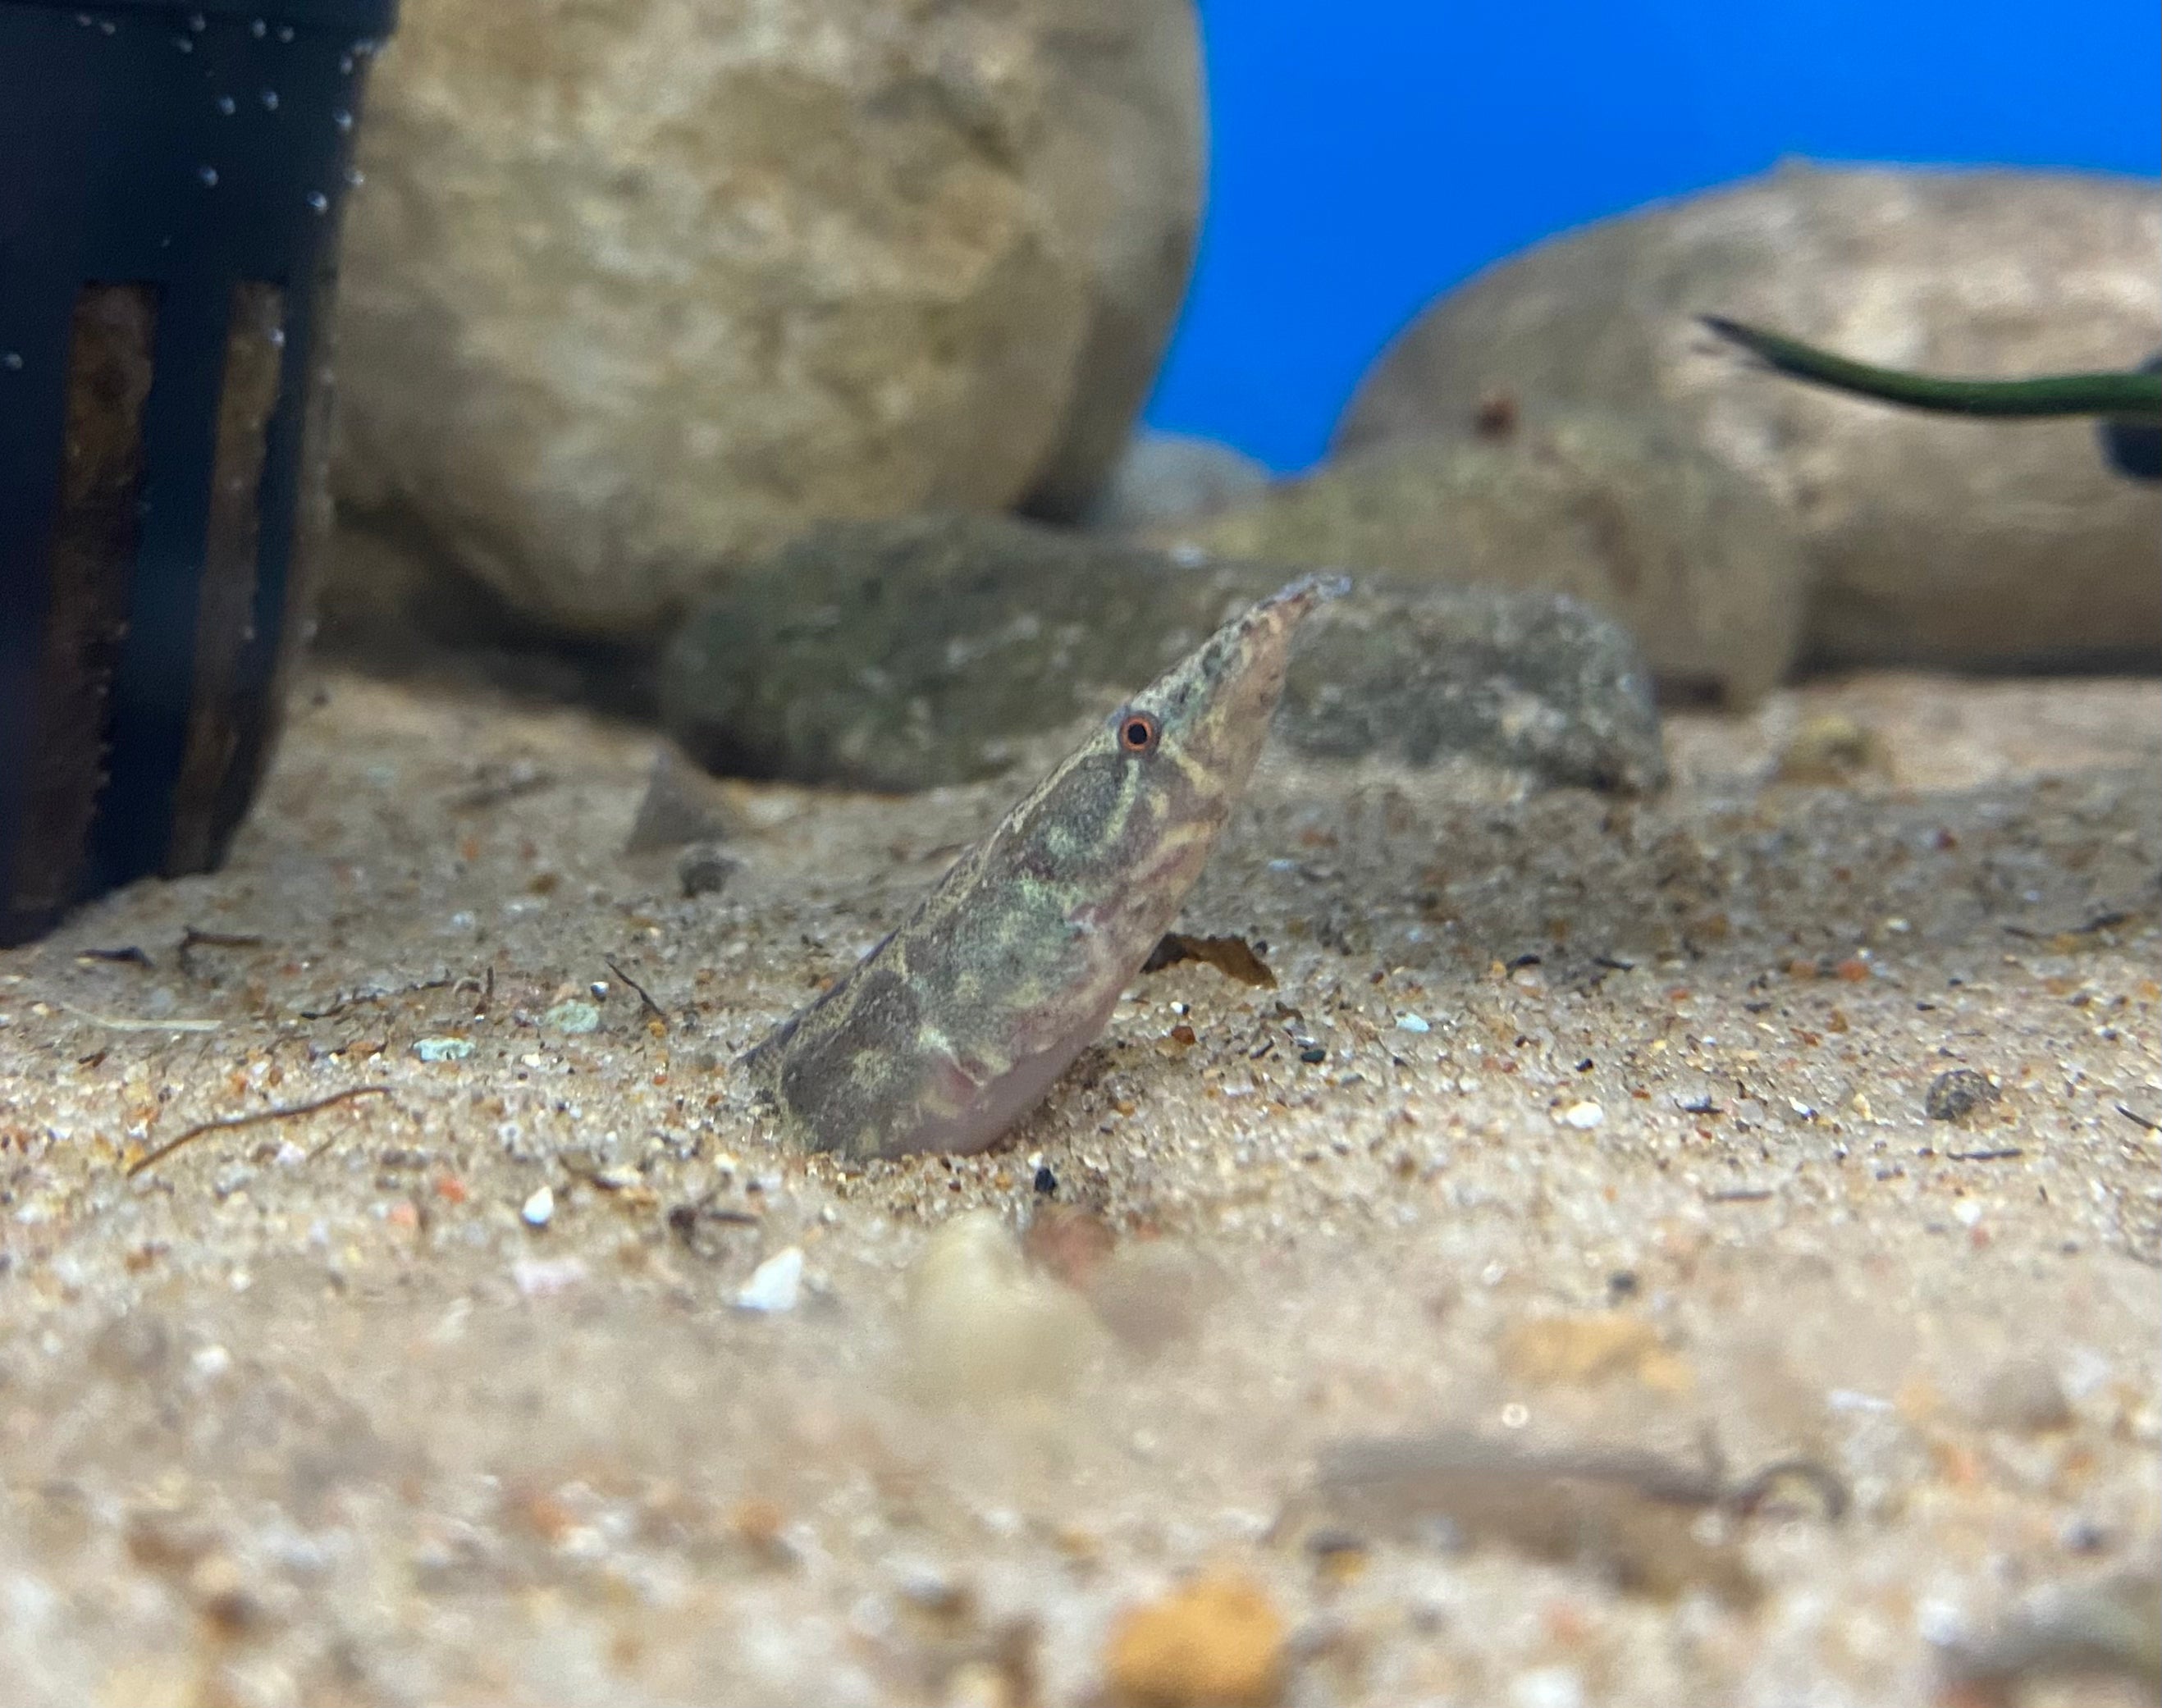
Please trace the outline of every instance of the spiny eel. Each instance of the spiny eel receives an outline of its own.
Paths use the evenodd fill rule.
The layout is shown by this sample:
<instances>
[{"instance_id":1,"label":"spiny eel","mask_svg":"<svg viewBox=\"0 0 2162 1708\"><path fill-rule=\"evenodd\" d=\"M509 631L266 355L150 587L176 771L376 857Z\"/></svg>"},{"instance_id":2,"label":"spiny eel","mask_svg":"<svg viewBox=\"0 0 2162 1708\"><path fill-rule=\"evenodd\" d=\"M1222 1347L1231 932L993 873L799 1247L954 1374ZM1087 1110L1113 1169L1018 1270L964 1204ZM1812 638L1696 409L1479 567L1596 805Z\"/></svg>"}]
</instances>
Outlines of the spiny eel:
<instances>
[{"instance_id":1,"label":"spiny eel","mask_svg":"<svg viewBox=\"0 0 2162 1708\"><path fill-rule=\"evenodd\" d=\"M1349 586L1342 577L1306 577L1245 611L1126 703L946 873L894 931L835 985L747 1052L738 1064L775 1110L787 1142L864 1160L927 1151L977 1152L1001 1137L1104 1028L1120 994L1173 919L1251 775L1282 692L1291 636L1307 614Z\"/></svg>"}]
</instances>

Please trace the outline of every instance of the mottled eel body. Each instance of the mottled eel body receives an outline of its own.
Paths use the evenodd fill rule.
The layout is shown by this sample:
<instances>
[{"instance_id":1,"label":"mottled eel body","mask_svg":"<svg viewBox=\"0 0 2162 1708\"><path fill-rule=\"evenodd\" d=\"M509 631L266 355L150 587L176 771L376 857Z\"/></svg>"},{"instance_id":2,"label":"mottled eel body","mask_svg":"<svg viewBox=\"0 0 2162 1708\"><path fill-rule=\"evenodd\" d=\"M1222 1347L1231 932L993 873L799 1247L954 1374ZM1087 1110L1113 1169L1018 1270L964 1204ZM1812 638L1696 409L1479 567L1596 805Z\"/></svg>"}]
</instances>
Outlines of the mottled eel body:
<instances>
[{"instance_id":1,"label":"mottled eel body","mask_svg":"<svg viewBox=\"0 0 2162 1708\"><path fill-rule=\"evenodd\" d=\"M776 1110L785 1138L802 1147L867 1158L925 1151L971 1152L990 1145L1028 1110L1106 1023L1120 995L1172 920L1255 766L1282 687L1290 639L1303 616L1345 584L1340 579L1308 577L1244 612L1128 703L948 871L893 932L838 982L749 1052L739 1064Z\"/></svg>"}]
</instances>

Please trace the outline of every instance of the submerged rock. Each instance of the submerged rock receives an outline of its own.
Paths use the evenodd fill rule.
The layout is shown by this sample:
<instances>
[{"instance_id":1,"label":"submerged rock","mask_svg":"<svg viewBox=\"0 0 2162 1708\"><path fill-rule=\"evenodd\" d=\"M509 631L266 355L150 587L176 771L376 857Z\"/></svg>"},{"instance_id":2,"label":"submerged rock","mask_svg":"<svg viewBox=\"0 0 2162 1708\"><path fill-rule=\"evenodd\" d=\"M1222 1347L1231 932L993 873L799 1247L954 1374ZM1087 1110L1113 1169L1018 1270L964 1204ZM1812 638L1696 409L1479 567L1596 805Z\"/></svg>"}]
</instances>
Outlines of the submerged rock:
<instances>
[{"instance_id":1,"label":"submerged rock","mask_svg":"<svg viewBox=\"0 0 2162 1708\"><path fill-rule=\"evenodd\" d=\"M1106 480L1075 520L1083 526L1102 533L1136 530L1209 514L1254 495L1269 485L1270 473L1263 464L1227 445L1204 438L1144 429L1131 438Z\"/></svg>"},{"instance_id":2,"label":"submerged rock","mask_svg":"<svg viewBox=\"0 0 2162 1708\"><path fill-rule=\"evenodd\" d=\"M696 614L671 645L662 666L662 713L672 734L702 763L722 773L911 791L996 775L1068 738L1078 721L1102 714L1193 647L1235 608L1268 594L1286 579L1282 566L1170 553L1007 520L927 516L890 523L830 524L813 530ZM1522 771L1544 782L1646 790L1664 780L1650 677L1626 633L1579 603L1552 594L1428 586L1371 577L1309 619L1294 656L1275 733L1293 750L1329 759L1379 755L1421 765L1460 757Z\"/></svg>"},{"instance_id":3,"label":"submerged rock","mask_svg":"<svg viewBox=\"0 0 2162 1708\"><path fill-rule=\"evenodd\" d=\"M1408 439L1340 462L1213 516L1152 531L1155 541L1285 563L1329 562L1355 571L1385 570L1407 582L1536 589L1571 594L1618 619L1635 636L1656 675L1683 692L1712 691L1731 703L1755 700L1785 674L1799 639L1806 569L1775 504L1713 460L1608 412L1559 410L1531 422L1496 410L1480 436Z\"/></svg>"},{"instance_id":4,"label":"submerged rock","mask_svg":"<svg viewBox=\"0 0 2162 1708\"><path fill-rule=\"evenodd\" d=\"M1102 483L1148 388L1183 294L1202 201L1202 107L1196 25L1189 0L1026 0L903 8L833 0L601 0L546 14L455 0L409 0L371 87L341 290L341 503L373 525L411 535L528 619L563 633L635 636L664 627L735 553L770 549L818 515L896 514L932 503L998 509L1026 499L1065 514Z\"/></svg>"},{"instance_id":5,"label":"submerged rock","mask_svg":"<svg viewBox=\"0 0 2162 1708\"><path fill-rule=\"evenodd\" d=\"M1822 661L2005 666L2162 658L2162 491L2127 479L2097 453L2092 424L2076 420L2018 423L1929 415L1799 385L1768 373L1698 323L1700 314L1736 318L1863 362L1935 374L2005 377L2131 368L2152 347L2162 311L2162 191L2139 180L2061 172L1796 167L1606 221L1539 244L1444 295L1414 322L1365 378L1336 436L1345 455L1430 435L1471 436L1501 400L1530 427L1559 410L1594 406L1631 415L1647 431L1712 456L1770 498L1810 567L1806 653ZM1622 496L1623 517L1667 502L1657 487Z\"/></svg>"},{"instance_id":6,"label":"submerged rock","mask_svg":"<svg viewBox=\"0 0 2162 1708\"><path fill-rule=\"evenodd\" d=\"M717 783L671 747L665 745L655 754L645 790L624 844L624 854L634 857L697 845L718 844L734 839L742 828L733 803L723 791L726 786Z\"/></svg>"},{"instance_id":7,"label":"submerged rock","mask_svg":"<svg viewBox=\"0 0 2162 1708\"><path fill-rule=\"evenodd\" d=\"M1287 745L1313 756L1355 758L1374 754L1421 766L1463 757L1530 775L1546 783L1647 793L1664 783L1666 771L1650 672L1625 629L1564 594L1481 587L1418 586L1376 576L1361 578L1351 596L1313 624L1293 662L1277 724Z\"/></svg>"}]
</instances>

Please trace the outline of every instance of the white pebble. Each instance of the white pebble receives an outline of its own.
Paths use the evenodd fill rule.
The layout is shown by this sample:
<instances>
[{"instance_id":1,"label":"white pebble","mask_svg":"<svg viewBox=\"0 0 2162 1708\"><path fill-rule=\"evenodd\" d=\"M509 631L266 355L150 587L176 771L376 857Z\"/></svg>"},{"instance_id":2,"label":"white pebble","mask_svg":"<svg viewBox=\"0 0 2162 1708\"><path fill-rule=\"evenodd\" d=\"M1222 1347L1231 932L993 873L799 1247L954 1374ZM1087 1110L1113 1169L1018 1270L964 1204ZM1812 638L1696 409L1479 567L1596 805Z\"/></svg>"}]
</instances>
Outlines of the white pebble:
<instances>
[{"instance_id":1,"label":"white pebble","mask_svg":"<svg viewBox=\"0 0 2162 1708\"><path fill-rule=\"evenodd\" d=\"M551 1221L555 1209L555 1199L551 1187L544 1183L525 1200L521 1210L522 1220L529 1225L537 1229L546 1227Z\"/></svg>"},{"instance_id":2,"label":"white pebble","mask_svg":"<svg viewBox=\"0 0 2162 1708\"><path fill-rule=\"evenodd\" d=\"M785 1312L794 1308L799 1299L804 1267L804 1256L800 1247L791 1245L760 1263L735 1297L734 1304L739 1309L759 1312Z\"/></svg>"},{"instance_id":3,"label":"white pebble","mask_svg":"<svg viewBox=\"0 0 2162 1708\"><path fill-rule=\"evenodd\" d=\"M583 1282L588 1272L584 1262L575 1257L520 1260L513 1265L513 1277L520 1293L527 1298L544 1298L563 1293Z\"/></svg>"},{"instance_id":4,"label":"white pebble","mask_svg":"<svg viewBox=\"0 0 2162 1708\"><path fill-rule=\"evenodd\" d=\"M1569 1126L1581 1131L1589 1131L1601 1126L1605 1118L1603 1108L1599 1103L1587 1099L1577 1102L1562 1111L1560 1119Z\"/></svg>"},{"instance_id":5,"label":"white pebble","mask_svg":"<svg viewBox=\"0 0 2162 1708\"><path fill-rule=\"evenodd\" d=\"M1395 1024L1397 1029L1408 1032L1418 1034L1428 1033L1431 1029L1430 1023L1423 1017L1415 1013L1407 1012L1397 1016Z\"/></svg>"},{"instance_id":6,"label":"white pebble","mask_svg":"<svg viewBox=\"0 0 2162 1708\"><path fill-rule=\"evenodd\" d=\"M1509 1700L1512 1708L1580 1708L1585 1699L1581 1679L1574 1669L1559 1666L1533 1669L1518 1674L1510 1687Z\"/></svg>"}]
</instances>

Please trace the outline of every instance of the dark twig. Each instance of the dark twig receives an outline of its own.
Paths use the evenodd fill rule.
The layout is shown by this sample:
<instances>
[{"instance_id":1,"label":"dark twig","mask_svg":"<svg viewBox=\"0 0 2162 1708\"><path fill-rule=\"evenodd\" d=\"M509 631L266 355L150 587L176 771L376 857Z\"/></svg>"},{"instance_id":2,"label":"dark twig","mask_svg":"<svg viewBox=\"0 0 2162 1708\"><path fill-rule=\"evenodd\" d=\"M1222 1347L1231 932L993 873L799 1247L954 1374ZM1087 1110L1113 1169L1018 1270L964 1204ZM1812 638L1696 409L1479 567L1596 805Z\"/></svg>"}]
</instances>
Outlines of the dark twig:
<instances>
[{"instance_id":1,"label":"dark twig","mask_svg":"<svg viewBox=\"0 0 2162 1708\"><path fill-rule=\"evenodd\" d=\"M228 932L203 930L191 925L185 925L180 947L182 951L196 947L207 947L235 948L262 947L266 939L259 934Z\"/></svg>"},{"instance_id":2,"label":"dark twig","mask_svg":"<svg viewBox=\"0 0 2162 1708\"><path fill-rule=\"evenodd\" d=\"M643 985L626 972L613 957L603 955L603 963L639 996L645 1009L659 1020L664 1030L667 1030L670 1024L667 1014Z\"/></svg>"},{"instance_id":3,"label":"dark twig","mask_svg":"<svg viewBox=\"0 0 2162 1708\"><path fill-rule=\"evenodd\" d=\"M1836 1522L1842 1518L1851 1505L1851 1496L1847 1486L1836 1472L1820 1461L1803 1455L1769 1463L1741 1482L1726 1486L1721 1496L1723 1502L1744 1516L1753 1514L1781 1485L1797 1482L1805 1484L1815 1491L1825 1518Z\"/></svg>"},{"instance_id":4,"label":"dark twig","mask_svg":"<svg viewBox=\"0 0 2162 1708\"><path fill-rule=\"evenodd\" d=\"M259 935L201 930L189 923L184 927L183 935L177 947L176 959L184 976L195 978L195 969L191 952L199 948L260 948L266 940Z\"/></svg>"},{"instance_id":5,"label":"dark twig","mask_svg":"<svg viewBox=\"0 0 2162 1708\"><path fill-rule=\"evenodd\" d=\"M138 946L131 944L115 948L89 947L78 951L76 956L77 960L138 965L149 969L154 966L151 958Z\"/></svg>"},{"instance_id":6,"label":"dark twig","mask_svg":"<svg viewBox=\"0 0 2162 1708\"><path fill-rule=\"evenodd\" d=\"M390 1095L390 1087L373 1084L347 1088L313 1100L203 1121L188 1128L127 1167L125 1176L131 1179L199 1137L214 1131L236 1129L310 1115L335 1105L368 1097Z\"/></svg>"},{"instance_id":7,"label":"dark twig","mask_svg":"<svg viewBox=\"0 0 2162 1708\"><path fill-rule=\"evenodd\" d=\"M455 982L447 973L396 988L366 987L337 994L331 1003L320 1010L299 1009L300 1018L312 1021L332 1017L352 1007L394 1000L399 997L419 992L448 988Z\"/></svg>"}]
</instances>

